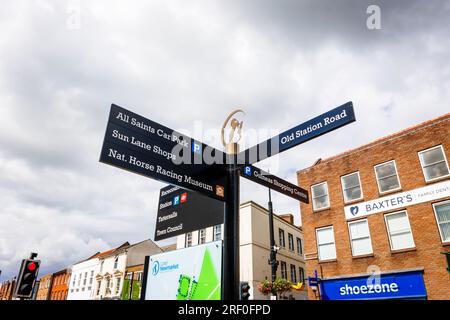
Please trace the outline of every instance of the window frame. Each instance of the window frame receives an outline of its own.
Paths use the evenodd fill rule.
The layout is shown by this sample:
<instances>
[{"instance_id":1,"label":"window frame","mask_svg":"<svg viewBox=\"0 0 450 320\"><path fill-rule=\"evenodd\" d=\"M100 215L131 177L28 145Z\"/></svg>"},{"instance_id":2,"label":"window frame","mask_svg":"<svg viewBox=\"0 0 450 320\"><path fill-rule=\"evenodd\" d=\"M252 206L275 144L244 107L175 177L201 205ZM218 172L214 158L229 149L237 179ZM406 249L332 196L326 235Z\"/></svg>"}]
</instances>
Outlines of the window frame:
<instances>
[{"instance_id":1,"label":"window frame","mask_svg":"<svg viewBox=\"0 0 450 320\"><path fill-rule=\"evenodd\" d=\"M424 178L426 183L430 182L446 178L446 177L450 177L450 169L445 152L444 148L443 148L442 144L441 144L430 148L419 151L418 152L419 161L421 166ZM427 179L426 175L425 170L424 164L422 160L421 154L426 152L438 148L440 148L442 152L444 159L445 164L446 162L447 169L449 173L446 175L430 179ZM429 166L433 165L438 163L438 162L427 165Z\"/></svg>"},{"instance_id":2,"label":"window frame","mask_svg":"<svg viewBox=\"0 0 450 320\"><path fill-rule=\"evenodd\" d=\"M214 241L217 241L222 240L222 225L220 224L213 226L213 237ZM217 230L220 230L220 232L217 232ZM219 235L219 236L217 239L217 235Z\"/></svg>"},{"instance_id":3,"label":"window frame","mask_svg":"<svg viewBox=\"0 0 450 320\"><path fill-rule=\"evenodd\" d=\"M284 248L286 247L285 244L285 233L283 229L279 228L278 229L279 237L278 241L279 239L279 246ZM282 238L283 241L281 241L281 236L280 238L281 233L283 235Z\"/></svg>"},{"instance_id":4,"label":"window frame","mask_svg":"<svg viewBox=\"0 0 450 320\"><path fill-rule=\"evenodd\" d=\"M299 266L299 281L303 283L305 282L305 272L303 267Z\"/></svg>"},{"instance_id":5,"label":"window frame","mask_svg":"<svg viewBox=\"0 0 450 320\"><path fill-rule=\"evenodd\" d=\"M191 247L192 245L192 232L189 232L185 234L185 247L188 248L186 247ZM189 239L189 246L188 243L188 237Z\"/></svg>"},{"instance_id":6,"label":"window frame","mask_svg":"<svg viewBox=\"0 0 450 320\"><path fill-rule=\"evenodd\" d=\"M290 264L290 274L291 282L293 283L297 283L297 269L296 265L292 264Z\"/></svg>"},{"instance_id":7,"label":"window frame","mask_svg":"<svg viewBox=\"0 0 450 320\"><path fill-rule=\"evenodd\" d=\"M198 243L199 245L207 243L206 242L206 230L205 228L198 230ZM202 235L203 233L203 237Z\"/></svg>"},{"instance_id":8,"label":"window frame","mask_svg":"<svg viewBox=\"0 0 450 320\"><path fill-rule=\"evenodd\" d=\"M367 217L363 219L360 219L356 220L348 221L347 225L348 229L349 238L351 246L352 256L355 257L365 256L373 254L373 246L372 242L370 229ZM351 224L358 223L363 222L361 221L365 221L367 225L368 232L368 236L370 243L371 248L371 252L367 253L361 254L356 255L354 252L353 245L353 240L366 239L366 237L355 239L352 238L352 236L350 226Z\"/></svg>"},{"instance_id":9,"label":"window frame","mask_svg":"<svg viewBox=\"0 0 450 320\"><path fill-rule=\"evenodd\" d=\"M316 212L328 209L331 207L331 202L328 185L327 181L325 181L318 183L313 185L312 184L310 188L311 190L311 199L313 211ZM320 208L315 208L315 204L314 199L318 197L314 197L314 193L313 191L314 187L321 185L322 185L325 184L327 193L326 195L328 199L328 206ZM319 196L319 197L323 197L324 196Z\"/></svg>"},{"instance_id":10,"label":"window frame","mask_svg":"<svg viewBox=\"0 0 450 320\"><path fill-rule=\"evenodd\" d=\"M301 238L300 237L296 237L297 247L297 254L299 255L303 255L303 245L302 241L303 242Z\"/></svg>"},{"instance_id":11,"label":"window frame","mask_svg":"<svg viewBox=\"0 0 450 320\"><path fill-rule=\"evenodd\" d=\"M286 279L287 281L287 263L285 261L281 261L280 259L280 267L281 277L282 279ZM283 274L284 272L284 276L283 278ZM284 265L284 269L283 267Z\"/></svg>"},{"instance_id":12,"label":"window frame","mask_svg":"<svg viewBox=\"0 0 450 320\"><path fill-rule=\"evenodd\" d=\"M400 178L398 171L398 168L397 168L395 159L392 159L376 165L374 165L375 178L376 178L379 194L385 194L397 191L402 189ZM394 164L395 173L398 181L399 186L395 189L385 190L387 191L382 191L380 186L379 179L380 179L377 172L376 168L387 164L391 162L395 163ZM393 174L392 176L384 177L383 179L391 177L393 177Z\"/></svg>"},{"instance_id":13,"label":"window frame","mask_svg":"<svg viewBox=\"0 0 450 320\"><path fill-rule=\"evenodd\" d=\"M402 210L400 211L393 212L385 214L384 215L385 225L389 241L391 251L396 251L411 250L416 248L416 247L410 221L409 218L409 216L407 210ZM407 221L408 221L409 231L410 231L412 240L413 246L406 248L398 249L394 249L392 245L391 234L389 228L388 222L387 221L387 217L393 215L403 213L403 211L406 215Z\"/></svg>"},{"instance_id":14,"label":"window frame","mask_svg":"<svg viewBox=\"0 0 450 320\"><path fill-rule=\"evenodd\" d=\"M359 171L355 171L348 174L344 175L340 177L341 183L341 188L343 196L344 202L345 203L351 203L359 201L363 199L364 199L363 191L362 186L360 175L360 173ZM359 198L355 199L350 199L352 200L346 199L346 195L345 190L348 190L349 188L348 189L344 189L344 185L343 180L344 178L355 174L355 172L358 176L359 186L361 192L361 196Z\"/></svg>"},{"instance_id":15,"label":"window frame","mask_svg":"<svg viewBox=\"0 0 450 320\"><path fill-rule=\"evenodd\" d=\"M435 207L441 205L450 204L450 200L444 200L444 201L433 203L432 205L435 217L438 229L442 244L446 244L450 243L450 239L448 240L444 240L443 237L441 230L439 221L438 220L436 209ZM444 222L447 223L449 222Z\"/></svg>"},{"instance_id":16,"label":"window frame","mask_svg":"<svg viewBox=\"0 0 450 320\"><path fill-rule=\"evenodd\" d=\"M293 234L292 234L288 232L288 247L291 252L295 252L295 249L294 238ZM292 239L292 243L291 241Z\"/></svg>"},{"instance_id":17,"label":"window frame","mask_svg":"<svg viewBox=\"0 0 450 320\"><path fill-rule=\"evenodd\" d=\"M328 225L330 226L327 226L316 228L315 232L316 234L316 241L317 249L318 261L321 262L332 261L337 260L337 254L336 241L334 233L334 226L332 225ZM331 229L333 234L333 242L334 246L335 256L334 258L326 259L320 259L320 246L318 236L318 231L322 230L325 229ZM329 244L331 243L327 243L325 244Z\"/></svg>"}]
</instances>

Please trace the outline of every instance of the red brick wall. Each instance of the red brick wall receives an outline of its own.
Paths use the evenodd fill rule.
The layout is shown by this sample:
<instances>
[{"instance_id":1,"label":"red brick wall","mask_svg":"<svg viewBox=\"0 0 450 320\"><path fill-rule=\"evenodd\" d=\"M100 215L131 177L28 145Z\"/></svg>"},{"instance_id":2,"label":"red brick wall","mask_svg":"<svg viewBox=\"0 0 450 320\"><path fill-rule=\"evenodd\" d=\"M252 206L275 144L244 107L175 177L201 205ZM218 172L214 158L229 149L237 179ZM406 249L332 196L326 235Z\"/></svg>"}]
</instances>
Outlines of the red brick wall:
<instances>
[{"instance_id":1,"label":"red brick wall","mask_svg":"<svg viewBox=\"0 0 450 320\"><path fill-rule=\"evenodd\" d=\"M317 251L315 228L333 224L337 256L336 262L320 262L316 259L307 260L306 266L308 276L312 276L315 269L325 277L366 273L368 265L377 265L382 272L410 268L424 268L424 279L429 299L450 299L450 275L446 269L447 265L445 257L441 252L450 252L450 244L445 245L441 241L437 224L431 202L406 207L416 248L406 252L391 252L389 241L384 219L385 214L399 210L387 211L367 216L373 248L373 256L355 259L352 255L347 223L344 212L344 203L340 177L359 170L364 198L358 202L371 200L382 197L379 193L374 170L374 165L395 159L402 189L393 193L414 189L428 185L425 181L417 152L438 145L442 145L448 161L450 158L450 113L432 122L404 131L397 135L389 136L389 140L380 140L339 156L327 159L315 166L298 172L298 185L310 190L311 185L324 181L328 181L328 189L330 197L330 209L313 213L311 204L300 203L305 241L305 254L312 259ZM309 298L314 300L314 293L309 289ZM439 202L450 198L443 198L434 202Z\"/></svg>"},{"instance_id":2,"label":"red brick wall","mask_svg":"<svg viewBox=\"0 0 450 320\"><path fill-rule=\"evenodd\" d=\"M70 278L70 273L65 272L63 273L59 273L54 275L53 282L50 295L50 300L66 300L68 292L68 282Z\"/></svg>"}]
</instances>

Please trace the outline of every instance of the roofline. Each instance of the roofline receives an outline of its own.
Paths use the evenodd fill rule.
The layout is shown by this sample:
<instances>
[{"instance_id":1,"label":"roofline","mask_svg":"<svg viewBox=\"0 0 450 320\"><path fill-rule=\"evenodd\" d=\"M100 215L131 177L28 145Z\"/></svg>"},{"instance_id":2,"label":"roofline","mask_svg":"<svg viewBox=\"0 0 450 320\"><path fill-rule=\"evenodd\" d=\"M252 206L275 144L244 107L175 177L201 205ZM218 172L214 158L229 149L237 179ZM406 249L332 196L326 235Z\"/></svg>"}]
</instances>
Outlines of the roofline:
<instances>
[{"instance_id":1,"label":"roofline","mask_svg":"<svg viewBox=\"0 0 450 320\"><path fill-rule=\"evenodd\" d=\"M445 121L450 121L450 113L446 113L446 114L406 128L389 135L376 139L368 143L355 148L353 148L322 160L318 164L317 162L311 166L301 169L296 172L297 175L314 167L328 162L333 161L338 159L364 150L389 141L397 139L402 137L416 132L438 124Z\"/></svg>"},{"instance_id":2,"label":"roofline","mask_svg":"<svg viewBox=\"0 0 450 320\"><path fill-rule=\"evenodd\" d=\"M268 209L267 209L261 205L252 200L250 200L240 204L240 208L243 207L250 205L250 206L253 205L263 211L267 213L268 213ZM303 232L303 230L301 226L298 226L283 219L282 218L283 215L279 215L274 212L274 216L281 221L293 227L298 229ZM293 214L289 213L285 215L292 215L293 217Z\"/></svg>"}]
</instances>

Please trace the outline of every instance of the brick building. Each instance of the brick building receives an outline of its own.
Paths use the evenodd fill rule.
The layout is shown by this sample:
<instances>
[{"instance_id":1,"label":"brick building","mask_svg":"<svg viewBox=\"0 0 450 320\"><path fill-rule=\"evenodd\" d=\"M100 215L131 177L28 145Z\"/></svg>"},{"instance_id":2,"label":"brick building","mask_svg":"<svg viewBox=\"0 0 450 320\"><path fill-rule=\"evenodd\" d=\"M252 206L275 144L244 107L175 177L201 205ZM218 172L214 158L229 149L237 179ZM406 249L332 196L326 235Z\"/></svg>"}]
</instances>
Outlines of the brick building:
<instances>
[{"instance_id":1,"label":"brick building","mask_svg":"<svg viewBox=\"0 0 450 320\"><path fill-rule=\"evenodd\" d=\"M13 298L13 294L15 287L16 282L16 278L14 276L14 278L9 280L2 283L0 287L0 300L12 300Z\"/></svg>"},{"instance_id":2,"label":"brick building","mask_svg":"<svg viewBox=\"0 0 450 320\"><path fill-rule=\"evenodd\" d=\"M308 276L312 277L316 269L319 280L318 290L313 286L308 288L310 299L360 299L399 298L450 299L450 270L447 265L450 253L450 173L447 159L450 155L450 113L442 116L324 160L319 160L311 167L297 172L299 185L310 190L311 199L310 204L300 204L305 241L306 265Z\"/></svg>"},{"instance_id":3,"label":"brick building","mask_svg":"<svg viewBox=\"0 0 450 320\"><path fill-rule=\"evenodd\" d=\"M53 278L52 285L50 291L50 296L49 300L66 300L68 292L69 282L71 276L71 272L70 269L64 269L62 270L57 272L53 274Z\"/></svg>"},{"instance_id":4,"label":"brick building","mask_svg":"<svg viewBox=\"0 0 450 320\"><path fill-rule=\"evenodd\" d=\"M53 274L48 274L43 276L42 276L39 281L39 287L37 293L36 300L49 300L50 296L51 288L52 286Z\"/></svg>"}]
</instances>

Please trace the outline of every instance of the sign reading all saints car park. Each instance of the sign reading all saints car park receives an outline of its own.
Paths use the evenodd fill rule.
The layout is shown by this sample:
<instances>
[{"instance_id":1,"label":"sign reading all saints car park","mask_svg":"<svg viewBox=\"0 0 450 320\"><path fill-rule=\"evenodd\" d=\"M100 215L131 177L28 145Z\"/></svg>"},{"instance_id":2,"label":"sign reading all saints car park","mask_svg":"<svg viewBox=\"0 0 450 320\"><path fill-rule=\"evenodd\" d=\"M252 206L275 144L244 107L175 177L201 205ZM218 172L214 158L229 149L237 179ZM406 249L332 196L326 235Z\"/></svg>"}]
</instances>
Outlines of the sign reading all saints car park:
<instances>
[{"instance_id":1,"label":"sign reading all saints car park","mask_svg":"<svg viewBox=\"0 0 450 320\"><path fill-rule=\"evenodd\" d=\"M129 171L195 191L199 192L209 197L223 201L225 200L226 171L220 166L207 164L203 159L203 152L209 152L211 158L217 157L223 159L224 155L215 149L194 140L184 135L118 106L113 104L111 109L100 158L100 162L112 165Z\"/></svg>"},{"instance_id":2,"label":"sign reading all saints car park","mask_svg":"<svg viewBox=\"0 0 450 320\"><path fill-rule=\"evenodd\" d=\"M170 185L161 189L160 192L154 241L158 241L193 231L224 223L223 222L224 203L220 201L204 196L197 192L189 191L173 185Z\"/></svg>"},{"instance_id":3,"label":"sign reading all saints car park","mask_svg":"<svg viewBox=\"0 0 450 320\"><path fill-rule=\"evenodd\" d=\"M353 219L390 210L400 209L408 206L431 201L450 196L450 181L443 181L445 182L436 183L427 186L404 192L394 194L377 199L364 202L344 207L345 216L347 220Z\"/></svg>"}]
</instances>

